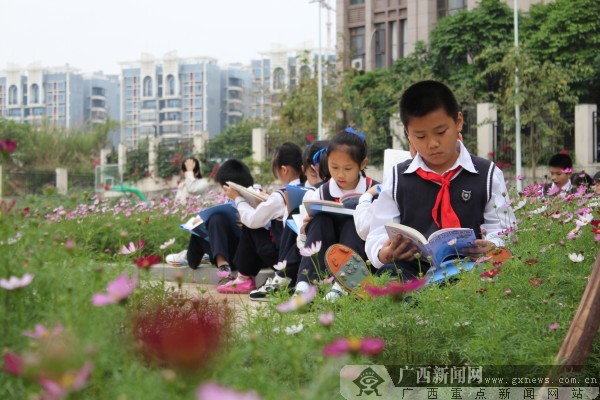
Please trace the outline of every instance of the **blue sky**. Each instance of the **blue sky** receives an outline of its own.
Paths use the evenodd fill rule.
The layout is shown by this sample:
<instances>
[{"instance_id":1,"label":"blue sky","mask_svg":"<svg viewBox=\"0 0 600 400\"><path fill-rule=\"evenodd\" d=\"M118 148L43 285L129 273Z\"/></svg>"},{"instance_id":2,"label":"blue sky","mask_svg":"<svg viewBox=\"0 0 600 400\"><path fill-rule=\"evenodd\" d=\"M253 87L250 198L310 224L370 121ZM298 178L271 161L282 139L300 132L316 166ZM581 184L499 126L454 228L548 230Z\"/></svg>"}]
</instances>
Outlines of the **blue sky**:
<instances>
[{"instance_id":1,"label":"blue sky","mask_svg":"<svg viewBox=\"0 0 600 400\"><path fill-rule=\"evenodd\" d=\"M318 47L318 5L307 0L106 0L100 1L78 0L0 0L0 37L4 38L0 47L0 71L10 62L25 66L38 60L44 66L62 66L68 64L85 72L102 70L106 73L119 73L119 62L138 60L142 52L153 54L157 58L174 49L181 57L206 56L217 58L220 64L235 62L249 63L250 59L258 57L259 52L270 50L273 43L293 47L307 41ZM327 13L322 10L322 44L326 45L325 25ZM331 12L332 38L335 38L335 13ZM335 6L335 2L330 0L330 5Z\"/></svg>"}]
</instances>

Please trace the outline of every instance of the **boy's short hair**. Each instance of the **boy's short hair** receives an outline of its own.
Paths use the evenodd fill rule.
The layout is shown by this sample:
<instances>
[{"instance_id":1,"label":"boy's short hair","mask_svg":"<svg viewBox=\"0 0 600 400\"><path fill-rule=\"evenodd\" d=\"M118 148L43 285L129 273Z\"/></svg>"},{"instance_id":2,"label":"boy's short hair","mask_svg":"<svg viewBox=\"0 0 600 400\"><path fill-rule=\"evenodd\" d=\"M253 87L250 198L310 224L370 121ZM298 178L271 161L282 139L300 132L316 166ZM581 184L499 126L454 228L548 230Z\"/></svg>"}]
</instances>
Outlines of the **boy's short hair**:
<instances>
[{"instance_id":1,"label":"boy's short hair","mask_svg":"<svg viewBox=\"0 0 600 400\"><path fill-rule=\"evenodd\" d=\"M451 89L441 82L430 80L416 83L409 87L403 94L400 101L400 117L405 129L405 133L407 133L407 128L411 117L421 117L442 107L450 117L457 121L459 109L458 103Z\"/></svg>"},{"instance_id":2,"label":"boy's short hair","mask_svg":"<svg viewBox=\"0 0 600 400\"><path fill-rule=\"evenodd\" d=\"M567 155L562 153L559 153L554 155L550 158L549 163L548 162L549 167L554 167L564 169L573 167L573 165L571 157Z\"/></svg>"},{"instance_id":3,"label":"boy's short hair","mask_svg":"<svg viewBox=\"0 0 600 400\"><path fill-rule=\"evenodd\" d=\"M229 159L222 164L216 172L214 180L221 185L226 185L226 182L230 181L245 187L253 186L254 182L249 167L241 161L236 159Z\"/></svg>"}]
</instances>

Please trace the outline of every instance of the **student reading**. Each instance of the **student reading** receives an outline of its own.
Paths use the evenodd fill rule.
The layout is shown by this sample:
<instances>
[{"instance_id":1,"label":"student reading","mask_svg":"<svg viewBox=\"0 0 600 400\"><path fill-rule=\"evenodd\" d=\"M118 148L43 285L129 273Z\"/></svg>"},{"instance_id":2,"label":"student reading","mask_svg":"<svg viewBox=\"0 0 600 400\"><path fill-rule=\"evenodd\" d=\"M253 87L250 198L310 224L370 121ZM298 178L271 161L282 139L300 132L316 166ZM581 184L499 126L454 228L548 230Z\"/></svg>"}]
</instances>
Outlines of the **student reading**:
<instances>
[{"instance_id":1,"label":"student reading","mask_svg":"<svg viewBox=\"0 0 600 400\"><path fill-rule=\"evenodd\" d=\"M400 116L405 128L405 134L411 145L417 153L414 159L395 165L391 179L384 181L378 202L373 203L371 227L366 242L366 252L374 267L381 273L387 271L404 279L409 279L427 271L429 265L415 258L415 248L408 239L401 236L389 238L384 227L385 223L393 221L415 228L426 237L438 229L453 227L473 228L478 238L473 247L465 249L465 253L474 258L484 254L494 247L504 244L500 232L509 230L515 223L514 215L509 205L507 190L502 171L490 161L470 154L459 139L464 119L454 95L448 87L437 81L423 81L410 86L403 95L400 102Z\"/></svg>"}]
</instances>

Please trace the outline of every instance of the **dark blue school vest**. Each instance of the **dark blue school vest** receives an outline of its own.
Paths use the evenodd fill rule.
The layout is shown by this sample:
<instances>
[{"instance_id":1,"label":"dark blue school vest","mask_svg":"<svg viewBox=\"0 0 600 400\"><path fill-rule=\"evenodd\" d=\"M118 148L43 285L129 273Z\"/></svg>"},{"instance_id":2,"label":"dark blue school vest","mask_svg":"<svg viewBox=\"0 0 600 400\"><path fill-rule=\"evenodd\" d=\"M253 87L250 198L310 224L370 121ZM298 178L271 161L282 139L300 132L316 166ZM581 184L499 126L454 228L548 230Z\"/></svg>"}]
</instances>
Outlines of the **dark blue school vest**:
<instances>
[{"instance_id":1,"label":"dark blue school vest","mask_svg":"<svg viewBox=\"0 0 600 400\"><path fill-rule=\"evenodd\" d=\"M400 213L400 223L416 229L426 237L439 229L433 219L431 213L441 186L436 183L422 179L415 173L404 174L412 160L408 160L395 166L393 172L393 194ZM495 165L488 160L476 156L470 155L477 173L472 173L463 169L455 178L451 180L450 191L451 204L461 223L461 227L474 229L478 238L481 238L481 225L484 221L484 211L487 203L491 197L492 182Z\"/></svg>"}]
</instances>

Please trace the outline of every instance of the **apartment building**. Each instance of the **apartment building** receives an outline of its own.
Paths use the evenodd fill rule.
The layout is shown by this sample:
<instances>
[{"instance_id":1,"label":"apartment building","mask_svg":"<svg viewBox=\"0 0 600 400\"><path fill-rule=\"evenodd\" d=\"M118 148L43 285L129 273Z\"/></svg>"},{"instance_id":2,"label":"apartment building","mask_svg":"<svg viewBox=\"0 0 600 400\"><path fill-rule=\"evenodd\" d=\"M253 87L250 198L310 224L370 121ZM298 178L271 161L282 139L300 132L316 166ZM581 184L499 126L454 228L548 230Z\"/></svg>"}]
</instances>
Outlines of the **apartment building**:
<instances>
[{"instance_id":1,"label":"apartment building","mask_svg":"<svg viewBox=\"0 0 600 400\"><path fill-rule=\"evenodd\" d=\"M281 46L274 46L270 51L260 53L260 59L251 60L252 82L250 101L250 115L263 120L267 123L274 118L281 96L283 92L294 87L304 79L311 79L317 77L318 69L319 53L307 43L294 48L288 48ZM323 50L322 57L324 82L333 77L335 68L335 54L333 50Z\"/></svg>"},{"instance_id":2,"label":"apartment building","mask_svg":"<svg viewBox=\"0 0 600 400\"><path fill-rule=\"evenodd\" d=\"M11 64L0 75L0 116L21 123L39 124L46 123L54 127L62 129L84 129L94 124L103 123L108 119L119 120L119 82L117 76L105 76L101 73L90 75L84 75L74 68L68 66L55 68L45 68L38 64L31 64L27 69Z\"/></svg>"},{"instance_id":3,"label":"apartment building","mask_svg":"<svg viewBox=\"0 0 600 400\"><path fill-rule=\"evenodd\" d=\"M438 20L462 10L475 8L480 0L336 0L337 51L340 57L337 67L341 69L350 67L360 70L368 71L378 68L385 68L390 66L399 58L410 54L418 41L428 41L430 33L435 27ZM527 11L532 4L553 0L519 0L519 8ZM502 0L510 6L514 3L510 0Z\"/></svg>"}]
</instances>

